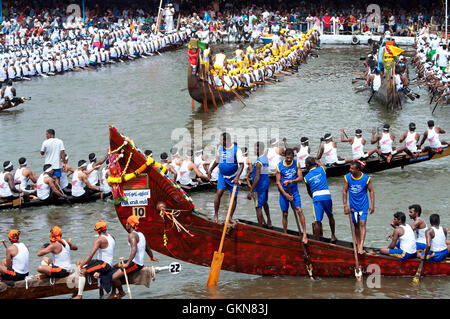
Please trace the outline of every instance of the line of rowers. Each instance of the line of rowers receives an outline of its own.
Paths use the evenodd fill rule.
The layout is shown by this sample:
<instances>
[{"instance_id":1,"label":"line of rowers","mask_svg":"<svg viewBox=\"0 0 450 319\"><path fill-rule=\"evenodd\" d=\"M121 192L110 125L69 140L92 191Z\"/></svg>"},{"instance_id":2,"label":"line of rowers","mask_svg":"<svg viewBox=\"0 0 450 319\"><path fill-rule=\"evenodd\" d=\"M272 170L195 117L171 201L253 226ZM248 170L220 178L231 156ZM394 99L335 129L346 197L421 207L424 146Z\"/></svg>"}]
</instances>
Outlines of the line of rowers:
<instances>
[{"instance_id":1,"label":"line of rowers","mask_svg":"<svg viewBox=\"0 0 450 319\"><path fill-rule=\"evenodd\" d=\"M212 57L211 50L208 45L202 53L198 52L201 64L201 76L203 79L206 74L210 74L207 79L209 83L220 90L230 91L240 87L252 87L258 84L264 83L265 79L273 77L276 74L291 67L298 65L299 62L306 62L306 58L310 52L315 41L318 41L318 35L315 29L305 34L300 38L287 36L282 35L273 39L272 43L266 45L260 49L254 50L250 45L244 50L244 46L241 44L238 49L233 52L233 59L227 59L223 48L219 53ZM193 70L195 72L196 59L190 59ZM190 48L190 50L195 52L197 48ZM195 53L190 52L189 54L195 57ZM214 68L209 68L211 64Z\"/></svg>"},{"instance_id":2,"label":"line of rowers","mask_svg":"<svg viewBox=\"0 0 450 319\"><path fill-rule=\"evenodd\" d=\"M153 255L151 249L147 246L145 236L138 231L139 217L132 215L127 219L125 227L128 233L128 244L130 248L129 258L114 265L114 256L116 240L112 235L107 232L107 226L106 222L99 220L94 227L97 237L94 241L90 252L82 259L75 261L79 271L77 295L72 299L82 299L86 281L86 276L92 276L100 281L101 289L111 293L108 298L113 299L125 296L122 286L121 279L125 273L129 274L140 271L144 266L145 253L149 255L151 261L159 261ZM63 278L69 276L73 270L71 259L71 251L78 251L78 246L69 237L67 240L62 238L62 229L58 226L53 226L50 231L50 242L43 245L37 252L37 256L42 258L41 263L37 268L38 273L37 278ZM18 281L26 279L29 275L29 264L30 254L26 245L20 241L21 230L11 229L8 234L8 238L11 244L6 249L6 256L0 264L0 274L1 280ZM93 257L97 252L97 258ZM52 258L45 256L50 254Z\"/></svg>"},{"instance_id":3,"label":"line of rowers","mask_svg":"<svg viewBox=\"0 0 450 319\"><path fill-rule=\"evenodd\" d=\"M38 200L51 204L60 198L65 199L69 196L74 199L79 200L87 199L96 193L101 192L103 199L111 195L111 187L107 181L109 174L109 163L107 153L102 159L98 160L94 152L89 155L89 163L85 160L79 160L76 169L68 164L69 158L65 153L62 160L61 177L55 177L53 168L51 164L44 164L43 171L39 176L28 167L27 159L22 157L18 160L19 168L14 171L14 164L10 161L3 162L3 172L0 173L0 200L5 203L10 202L22 197L25 202L32 200ZM70 183L69 176L73 176ZM106 166L102 167L105 162Z\"/></svg>"},{"instance_id":4,"label":"line of rowers","mask_svg":"<svg viewBox=\"0 0 450 319\"><path fill-rule=\"evenodd\" d=\"M0 54L0 81L15 80L28 80L33 76L40 76L44 77L60 73L94 67L105 64L120 62L125 58L131 58L131 59L145 55L152 55L157 53L164 48L186 40L187 36L187 32L179 32L167 35L161 37L148 34L139 34L139 38L132 36L124 31L118 33L117 37L107 45L99 39L69 40L62 41L55 44L47 42L41 47L20 50L17 52L4 53Z\"/></svg>"},{"instance_id":5,"label":"line of rowers","mask_svg":"<svg viewBox=\"0 0 450 319\"><path fill-rule=\"evenodd\" d=\"M419 79L423 80L428 87L433 96L436 95L436 100L440 101L443 97L443 104L449 104L450 88L449 82L450 80L450 74L448 71L448 58L449 54L446 45L439 46L439 40L436 49L432 50L429 40L424 38L419 40L416 39L416 50L412 62L415 66L417 70ZM432 55L430 51L435 51Z\"/></svg>"},{"instance_id":6,"label":"line of rowers","mask_svg":"<svg viewBox=\"0 0 450 319\"><path fill-rule=\"evenodd\" d=\"M367 141L363 138L361 129L356 129L354 137L348 137L341 128L341 141L351 144L352 150L352 158L340 158L337 153L337 144L329 132L320 140L324 142L319 148L317 159L323 159L325 167L347 164L355 160L366 161L376 153L381 161L390 162L394 156L403 152L414 158L418 157L420 152L428 150L439 152L444 148L448 147L448 143L441 141L439 136L447 132L435 124L431 119L421 141L420 134L416 132L416 123L410 123L408 129L400 137L399 142L406 144L402 147L392 147L396 137L391 133L389 124L383 125L383 132L379 134L372 130L371 144L380 144L376 147L364 152ZM161 154L161 164L167 167L167 172L171 174L172 179L186 189L194 187L205 182L217 183L219 178L217 165L217 158L209 161L202 148L196 148L190 157L184 157L179 154L178 149L174 147L170 150L171 160L166 152ZM288 148L287 140L283 137L284 149L276 138L270 141L271 146L267 150L269 165L269 175L275 175L277 167L284 154L284 150ZM296 151L296 157L302 169L306 168L305 159L311 155L308 137L301 137L300 145L291 147ZM244 166L239 179L250 187L250 177L253 172L252 162L248 155L248 149L244 146L241 150ZM154 156L151 150L145 150L145 156ZM422 145L428 140L429 146L425 147Z\"/></svg>"},{"instance_id":7,"label":"line of rowers","mask_svg":"<svg viewBox=\"0 0 450 319\"><path fill-rule=\"evenodd\" d=\"M306 221L303 213L298 184L304 180L309 195L313 201L313 232L315 239L319 240L323 232L322 221L325 213L328 218L331 231L331 242L336 244L337 240L335 233L335 222L332 210L332 201L326 175L325 167L319 159L306 154L304 161L305 169L300 166L300 159L296 158L294 148L286 148L276 162L276 182L279 193L279 203L282 213L283 232L287 233L289 206L298 214L303 231L302 240L307 245ZM345 175L342 195L345 214L351 214L352 220L355 225L358 254L365 254L364 245L366 233L367 216L375 211L375 197L371 177L363 173L365 163L360 160L351 160L349 173ZM221 199L226 190L231 192L239 190L239 180L244 168L245 159L242 151L237 144L232 142L230 134L224 131L221 136L221 140L216 153L216 159L208 170L207 177L210 178L214 169L219 168L216 194L214 202L214 221L218 223L218 215ZM246 199L254 201L257 219L259 227L274 228L271 224L270 209L268 203L270 162L269 157L277 153L274 149L266 151L264 142L255 142L254 151L257 157L252 166L250 189ZM439 228L439 222L433 217L430 221L434 228L427 233L427 243L425 249L428 260L440 261L444 253L439 250L441 246L443 227ZM399 248L388 247L395 250L380 250L381 253L400 258L411 258L406 253L409 249L405 250L405 255L399 249L405 249L405 240L409 237L404 235L404 220L399 215L398 220L403 222L391 225L399 228L394 231L393 238L400 244ZM231 207L230 224L232 228L236 221L232 219L237 203L237 196ZM266 216L267 222L263 215L263 209ZM423 230L423 222L419 228ZM447 250L445 238L443 242ZM440 258L434 259L438 254Z\"/></svg>"}]
</instances>

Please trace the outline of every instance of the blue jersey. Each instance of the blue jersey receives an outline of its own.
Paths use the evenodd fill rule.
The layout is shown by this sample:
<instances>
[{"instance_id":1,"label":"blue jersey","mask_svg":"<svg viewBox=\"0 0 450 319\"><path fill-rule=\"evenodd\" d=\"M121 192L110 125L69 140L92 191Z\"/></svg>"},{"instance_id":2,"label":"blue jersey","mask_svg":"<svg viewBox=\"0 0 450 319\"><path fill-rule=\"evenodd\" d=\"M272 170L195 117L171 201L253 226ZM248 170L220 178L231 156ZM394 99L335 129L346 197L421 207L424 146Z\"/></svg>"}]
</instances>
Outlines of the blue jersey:
<instances>
[{"instance_id":1,"label":"blue jersey","mask_svg":"<svg viewBox=\"0 0 450 319\"><path fill-rule=\"evenodd\" d=\"M319 166L312 169L305 175L304 180L307 185L308 183L313 198L313 202L323 200L327 200L331 199L331 195L329 189L327 181L326 173L323 167Z\"/></svg>"},{"instance_id":2,"label":"blue jersey","mask_svg":"<svg viewBox=\"0 0 450 319\"><path fill-rule=\"evenodd\" d=\"M235 176L238 170L239 166L237 159L237 155L238 147L235 143L230 148L226 148L221 145L219 148L219 172L226 178L230 178Z\"/></svg>"},{"instance_id":3,"label":"blue jersey","mask_svg":"<svg viewBox=\"0 0 450 319\"><path fill-rule=\"evenodd\" d=\"M280 174L281 178L281 184L287 193L287 188L283 185L284 181L291 180L298 178L298 174L297 173L299 166L299 165L296 159L293 159L292 163L289 165L286 164L284 160L279 162L278 167L277 165L277 170ZM298 192L298 188L297 183L291 183L290 186L291 192Z\"/></svg>"},{"instance_id":4,"label":"blue jersey","mask_svg":"<svg viewBox=\"0 0 450 319\"><path fill-rule=\"evenodd\" d=\"M350 172L344 177L348 185L349 201L349 208L354 210L358 212L361 211L367 211L369 207L368 188L368 184L371 178L367 175L363 173L359 179L354 179Z\"/></svg>"},{"instance_id":5,"label":"blue jersey","mask_svg":"<svg viewBox=\"0 0 450 319\"><path fill-rule=\"evenodd\" d=\"M252 176L252 181L256 180L255 179L256 165L259 163L261 165L260 178L257 186L256 187L257 190L263 190L269 188L269 162L266 154L258 158L253 165Z\"/></svg>"}]
</instances>

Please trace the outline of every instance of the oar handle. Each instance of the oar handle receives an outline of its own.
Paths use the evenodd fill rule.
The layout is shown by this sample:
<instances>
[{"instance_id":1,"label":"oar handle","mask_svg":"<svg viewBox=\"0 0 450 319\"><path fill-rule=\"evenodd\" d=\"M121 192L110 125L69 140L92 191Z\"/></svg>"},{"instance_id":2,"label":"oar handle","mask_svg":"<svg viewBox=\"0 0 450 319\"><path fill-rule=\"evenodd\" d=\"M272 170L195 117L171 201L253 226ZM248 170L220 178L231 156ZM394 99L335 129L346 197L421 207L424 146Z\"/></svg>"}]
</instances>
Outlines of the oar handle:
<instances>
[{"instance_id":1,"label":"oar handle","mask_svg":"<svg viewBox=\"0 0 450 319\"><path fill-rule=\"evenodd\" d=\"M5 248L7 248L7 246L5 242L5 240L1 240L2 243Z\"/></svg>"},{"instance_id":2,"label":"oar handle","mask_svg":"<svg viewBox=\"0 0 450 319\"><path fill-rule=\"evenodd\" d=\"M230 201L229 205L225 222L224 227L222 234L221 240L218 251L220 254L222 251L223 245L229 220L231 215L232 208L235 196L237 187L237 184L234 184Z\"/></svg>"}]
</instances>

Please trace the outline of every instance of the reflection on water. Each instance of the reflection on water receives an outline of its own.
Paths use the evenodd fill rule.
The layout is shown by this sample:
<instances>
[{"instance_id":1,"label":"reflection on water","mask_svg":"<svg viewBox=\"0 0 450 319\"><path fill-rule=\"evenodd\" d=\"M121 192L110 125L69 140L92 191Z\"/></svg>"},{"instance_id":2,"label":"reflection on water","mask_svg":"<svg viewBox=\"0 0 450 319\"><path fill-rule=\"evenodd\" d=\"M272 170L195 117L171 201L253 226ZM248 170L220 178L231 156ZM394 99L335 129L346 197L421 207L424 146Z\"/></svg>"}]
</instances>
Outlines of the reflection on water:
<instances>
[{"instance_id":1,"label":"reflection on water","mask_svg":"<svg viewBox=\"0 0 450 319\"><path fill-rule=\"evenodd\" d=\"M196 103L196 111L191 112L191 100L186 89L187 58L184 50L91 71L69 73L46 79L36 79L16 85L19 96L33 96L16 110L0 113L0 162L26 157L30 168L37 172L41 171L44 159L38 154L47 128L56 129L56 136L63 140L72 165L93 151L100 157L108 148L108 125L113 125L136 142L141 149L151 149L158 160L160 153L167 152L178 140L171 140L173 130L184 127L193 133L194 121L201 119L203 130L233 128L277 128L281 137L286 136L289 145L297 144L301 136L309 136L313 155L317 152L320 137L329 131L338 143L339 156L351 156L351 146L340 142L340 128L344 128L349 136L358 128L362 128L365 139L369 141L371 129L389 122L393 134L398 138L407 128L410 122L415 122L420 133L425 130L427 120L432 119L446 130L450 130L450 107L438 108L432 116L426 88L411 87L422 97L405 103L403 110L391 113L375 102L367 103L369 91L354 93L352 79L359 76L350 73L362 69L360 58L366 54L364 46L336 46L319 49L319 58L308 58L308 64L302 65L299 72L291 76L280 76L281 82L256 89L245 101L245 109L238 99L207 113ZM181 274L159 273L149 288L131 286L133 298L401 298L448 298L449 282L445 277L421 278L419 290L410 286L411 278L381 278L380 288L369 288L365 277L362 291L356 286L355 278L322 278L316 282L305 278L255 276L222 271L215 291L211 292L205 287L210 268L183 263ZM450 163L448 157L438 160L383 172L371 174L376 198L375 213L368 218L366 242L368 246L385 247L390 243L384 239L391 230L389 224L393 213L399 210L406 212L408 205L415 203L422 205L425 220L432 213L440 213L442 225L450 226L448 186ZM128 256L127 233L118 222L112 202L100 202L70 206L1 211L0 237L6 238L7 231L13 227L22 230L21 238L30 248L31 256L30 267L34 270L40 264L35 252L48 240L50 228L54 225L62 226L64 238L72 237L80 250L72 252L72 262L84 257L90 250L95 237L93 226L100 219L107 221L109 232L117 238L115 259ZM328 179L333 199L337 238L352 241L347 218L343 213L342 199L342 177ZM237 195L236 218L256 221L255 211L244 190ZM193 201L201 211L212 216L214 191L192 194ZM271 185L269 195L269 203L274 226L282 227L276 186ZM307 226L313 222L312 203L304 186L299 185ZM159 261L156 266L166 266L175 260L155 252ZM221 219L225 217L228 201L226 197L222 201L220 212ZM86 298L98 298L98 291L85 292ZM324 220L324 236L330 236L328 222ZM288 228L295 229L295 221L290 213Z\"/></svg>"}]
</instances>

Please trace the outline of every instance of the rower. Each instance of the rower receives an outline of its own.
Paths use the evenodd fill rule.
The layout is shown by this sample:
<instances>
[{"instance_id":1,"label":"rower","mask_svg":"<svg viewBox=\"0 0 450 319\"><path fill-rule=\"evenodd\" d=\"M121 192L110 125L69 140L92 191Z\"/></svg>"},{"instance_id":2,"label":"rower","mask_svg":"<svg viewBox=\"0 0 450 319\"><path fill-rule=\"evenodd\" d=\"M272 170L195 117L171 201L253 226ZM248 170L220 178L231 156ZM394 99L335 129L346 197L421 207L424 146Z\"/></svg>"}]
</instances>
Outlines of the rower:
<instances>
[{"instance_id":1,"label":"rower","mask_svg":"<svg viewBox=\"0 0 450 319\"><path fill-rule=\"evenodd\" d=\"M432 214L429 219L431 227L425 232L426 238L426 247L424 252L417 254L420 259L430 261L439 262L443 260L447 257L448 253L448 249L446 241L447 235L447 228L440 225L440 216L437 214Z\"/></svg>"},{"instance_id":2,"label":"rower","mask_svg":"<svg viewBox=\"0 0 450 319\"><path fill-rule=\"evenodd\" d=\"M303 231L302 242L307 245L308 240L306 232L306 227L305 218L301 206L301 200L298 188L298 184L303 178L302 172L300 166L294 156L294 150L289 148L285 150L285 160L279 162L276 175L276 181L279 192L279 202L283 216L282 220L284 233L287 233L288 215L289 208L291 203L294 207L294 213L299 215Z\"/></svg>"},{"instance_id":3,"label":"rower","mask_svg":"<svg viewBox=\"0 0 450 319\"><path fill-rule=\"evenodd\" d=\"M267 149L267 154L269 162L269 174L273 175L276 173L278 165L282 160L282 156L284 152L283 148L279 147L278 139L276 138L272 138L270 142L271 143L271 147Z\"/></svg>"},{"instance_id":4,"label":"rower","mask_svg":"<svg viewBox=\"0 0 450 319\"><path fill-rule=\"evenodd\" d=\"M297 160L299 163L301 168L304 169L306 168L305 162L306 158L310 156L310 152L309 139L306 137L301 137L300 142L300 146L293 146L292 149L296 152ZM289 148L286 142L287 141L285 137L284 136L283 140L285 148Z\"/></svg>"},{"instance_id":5,"label":"rower","mask_svg":"<svg viewBox=\"0 0 450 319\"><path fill-rule=\"evenodd\" d=\"M13 169L13 164L9 161L5 161L3 164L4 171L0 173L0 198L5 202L9 202L15 199L22 193L23 193L21 189L16 187L14 183L14 177L12 173Z\"/></svg>"},{"instance_id":6,"label":"rower","mask_svg":"<svg viewBox=\"0 0 450 319\"><path fill-rule=\"evenodd\" d=\"M93 274L94 278L98 278L102 274L109 272L112 266L114 256L115 240L113 236L107 233L107 226L106 222L99 220L95 225L94 229L98 236L93 243L92 248L88 255L82 260L77 260L77 265L80 270L78 281L78 291L77 296L73 297L73 299L82 299L82 296L84 289L87 274ZM97 259L93 259L94 254L98 251Z\"/></svg>"},{"instance_id":7,"label":"rower","mask_svg":"<svg viewBox=\"0 0 450 319\"><path fill-rule=\"evenodd\" d=\"M203 149L200 147L194 151L194 157L193 161L195 165L196 165L198 169L202 174L207 175L208 166L210 165L210 162L206 161L206 157L204 153L203 154Z\"/></svg>"},{"instance_id":8,"label":"rower","mask_svg":"<svg viewBox=\"0 0 450 319\"><path fill-rule=\"evenodd\" d=\"M238 49L233 52L233 56L235 57L237 65L239 69L244 69L245 55L243 50L244 48L243 44L240 44L238 48Z\"/></svg>"},{"instance_id":9,"label":"rower","mask_svg":"<svg viewBox=\"0 0 450 319\"><path fill-rule=\"evenodd\" d=\"M87 167L87 164L85 160L80 160L78 163L78 168L74 172L72 176L72 186L71 193L73 197L77 199L89 197L96 192L100 191L99 187L95 185L91 185L87 177L93 169L99 169L95 165L90 171L86 171Z\"/></svg>"},{"instance_id":10,"label":"rower","mask_svg":"<svg viewBox=\"0 0 450 319\"><path fill-rule=\"evenodd\" d=\"M0 279L3 280L17 281L24 280L28 276L29 272L29 251L25 244L19 242L19 238L21 233L19 230L11 229L8 234L8 238L11 244L11 245L6 248L6 258L2 260L0 267Z\"/></svg>"},{"instance_id":11,"label":"rower","mask_svg":"<svg viewBox=\"0 0 450 319\"><path fill-rule=\"evenodd\" d=\"M46 244L38 251L37 256L40 257L52 253L53 255L53 260L45 256L37 269L39 273L51 278L61 278L66 277L70 274L71 262L70 251L79 249L76 245L72 243L71 238L67 240L62 239L62 232L60 227L54 226L50 231L50 244Z\"/></svg>"},{"instance_id":12,"label":"rower","mask_svg":"<svg viewBox=\"0 0 450 319\"><path fill-rule=\"evenodd\" d=\"M172 173L172 177L173 181L176 181L177 179L177 172L174 167L174 166L171 165L171 161L168 160L168 155L166 152L162 152L160 156L161 160L161 164L166 167L166 176L169 172Z\"/></svg>"},{"instance_id":13,"label":"rower","mask_svg":"<svg viewBox=\"0 0 450 319\"><path fill-rule=\"evenodd\" d=\"M90 184L93 185L98 186L100 185L99 180L99 174L98 170L106 160L108 156L107 152L104 157L99 161L98 162L95 153L90 153L88 157L89 157L89 163L87 166L87 171L91 171L88 175L88 179ZM97 167L96 170L92 168Z\"/></svg>"},{"instance_id":14,"label":"rower","mask_svg":"<svg viewBox=\"0 0 450 319\"><path fill-rule=\"evenodd\" d=\"M436 152L440 152L442 148L446 148L450 145L446 142L442 141L443 142L440 141L439 136L440 134L444 134L447 132L438 126L435 126L434 120L430 120L427 122L428 126L428 130L424 132L421 142L419 145L420 148L424 144L425 140L428 140L429 144L429 146L432 150Z\"/></svg>"},{"instance_id":15,"label":"rower","mask_svg":"<svg viewBox=\"0 0 450 319\"><path fill-rule=\"evenodd\" d=\"M37 181L37 196L39 200L51 203L59 198L66 198L66 195L60 190L59 186L53 178L51 177L54 172L53 167L49 164L45 164L43 167L43 173L39 177Z\"/></svg>"},{"instance_id":16,"label":"rower","mask_svg":"<svg viewBox=\"0 0 450 319\"><path fill-rule=\"evenodd\" d=\"M201 57L201 65L203 65L205 74L207 74L209 71L211 55L211 50L208 43L206 43L206 47L205 48L202 52Z\"/></svg>"},{"instance_id":17,"label":"rower","mask_svg":"<svg viewBox=\"0 0 450 319\"><path fill-rule=\"evenodd\" d=\"M317 157L317 161L321 159L322 155L325 155L325 165L327 166L336 165L340 165L344 164L349 163L353 160L349 159L342 159L337 156L337 144L333 139L332 135L330 133L326 133L322 139L322 141L326 141L325 142L320 148L319 153Z\"/></svg>"},{"instance_id":18,"label":"rower","mask_svg":"<svg viewBox=\"0 0 450 319\"><path fill-rule=\"evenodd\" d=\"M377 152L380 157L385 159L388 164L391 160L393 155L397 154L397 151L392 146L393 143L395 139L395 136L389 132L390 126L389 124L385 124L383 127L383 132L380 134L375 135L375 131L376 130L372 129L372 135L371 144L375 144L375 143L379 142L380 146L380 147L377 151Z\"/></svg>"},{"instance_id":19,"label":"rower","mask_svg":"<svg viewBox=\"0 0 450 319\"><path fill-rule=\"evenodd\" d=\"M415 234L416 242L416 248L418 252L422 252L425 250L426 246L426 238L425 233L428 228L426 222L420 217L421 213L421 206L416 204L409 206L409 215L412 220L413 220L413 224L411 226Z\"/></svg>"},{"instance_id":20,"label":"rower","mask_svg":"<svg viewBox=\"0 0 450 319\"><path fill-rule=\"evenodd\" d=\"M106 166L102 168L102 169L100 173L101 176L100 181L100 190L102 193L104 198L112 194L112 188L110 184L109 184L107 180L110 175L109 164L109 159L106 159Z\"/></svg>"},{"instance_id":21,"label":"rower","mask_svg":"<svg viewBox=\"0 0 450 319\"><path fill-rule=\"evenodd\" d=\"M270 182L269 179L269 167L267 155L265 152L265 146L263 142L255 142L255 153L257 156L257 160L253 163L252 172L252 183L250 186L250 190L247 196L248 200L254 199L257 219L258 221L258 226L262 227L266 227L272 229L272 225L270 216L270 212L268 202L268 194ZM262 209L263 207L267 218L267 223L266 223L262 214Z\"/></svg>"},{"instance_id":22,"label":"rower","mask_svg":"<svg viewBox=\"0 0 450 319\"><path fill-rule=\"evenodd\" d=\"M184 186L194 186L198 185L198 181L193 181L191 177L191 173L193 172L195 173L197 178L208 180L209 180L207 175L202 174L195 164L190 160L188 159L184 159L180 157L181 158L175 159L176 163L180 168L177 175L177 179L176 181L180 184Z\"/></svg>"},{"instance_id":23,"label":"rower","mask_svg":"<svg viewBox=\"0 0 450 319\"><path fill-rule=\"evenodd\" d=\"M416 127L415 123L411 122L409 125L409 130L405 132L404 133L400 138L399 141L401 144L404 140L405 142L405 146L406 148L404 150L409 156L417 158L418 157L421 150L417 145L419 141L420 135L420 134L415 131Z\"/></svg>"},{"instance_id":24,"label":"rower","mask_svg":"<svg viewBox=\"0 0 450 319\"><path fill-rule=\"evenodd\" d=\"M71 193L71 189L72 185L69 181L68 177L74 173L75 169L71 167L68 163L69 158L68 158L67 154L66 154L63 161L62 162L62 170L60 180L60 186L62 190L66 195L70 195Z\"/></svg>"},{"instance_id":25,"label":"rower","mask_svg":"<svg viewBox=\"0 0 450 319\"><path fill-rule=\"evenodd\" d=\"M367 152L364 152L364 147L366 143L366 141L362 136L362 130L360 129L356 129L355 132L355 138L351 137L349 138L344 136L345 134L343 127L341 130L341 142L347 142L351 145L352 149L352 156L353 160L366 160L372 156L372 154L377 152L377 148L372 149Z\"/></svg>"},{"instance_id":26,"label":"rower","mask_svg":"<svg viewBox=\"0 0 450 319\"><path fill-rule=\"evenodd\" d=\"M225 69L227 68L227 61L224 49L222 48L218 54L216 54L213 60L213 62L214 70L220 75L218 76L223 76L224 70Z\"/></svg>"},{"instance_id":27,"label":"rower","mask_svg":"<svg viewBox=\"0 0 450 319\"><path fill-rule=\"evenodd\" d=\"M244 167L239 179L244 182L250 187L250 185L249 178L252 173L252 165L250 160L248 156L248 151L247 147L246 147L241 148L241 149L244 160Z\"/></svg>"},{"instance_id":28,"label":"rower","mask_svg":"<svg viewBox=\"0 0 450 319\"><path fill-rule=\"evenodd\" d=\"M332 236L331 237L331 243L336 243L337 240L335 236L335 222L332 210L332 200L328 185L325 169L312 157L308 157L305 161L307 174L305 175L304 179L309 196L313 199L313 211L314 217L313 230L316 240L319 240L322 233L322 221L324 213L325 212L328 218Z\"/></svg>"},{"instance_id":29,"label":"rower","mask_svg":"<svg viewBox=\"0 0 450 319\"><path fill-rule=\"evenodd\" d=\"M20 166L16 171L14 175L14 182L15 184L19 184L19 189L21 189L23 193L24 194L28 194L28 195L37 193L36 192L36 188L29 184L30 181L35 184L37 183L37 180L34 172L30 170L27 166L27 162L26 158L22 157L18 160Z\"/></svg>"},{"instance_id":30,"label":"rower","mask_svg":"<svg viewBox=\"0 0 450 319\"><path fill-rule=\"evenodd\" d=\"M128 259L123 261L123 264L120 263L113 266L113 269L117 268L120 270L113 273L111 282L112 284L112 290L108 299L122 298L126 294L123 290L120 278L124 277L124 271L128 275L132 273L140 271L144 266L144 259L146 251L152 257L152 252L148 246L147 246L145 237L143 233L138 231L139 217L135 215L132 215L128 217L125 228L128 233L128 245L130 248L130 254ZM116 288L118 291L117 295L115 292Z\"/></svg>"},{"instance_id":31,"label":"rower","mask_svg":"<svg viewBox=\"0 0 450 319\"><path fill-rule=\"evenodd\" d=\"M390 223L395 227L392 238L392 241L388 248L381 248L379 253L401 259L406 259L415 258L417 253L416 246L416 242L414 232L409 224L405 224L406 218L405 214L402 212L397 212L393 215L395 219Z\"/></svg>"},{"instance_id":32,"label":"rower","mask_svg":"<svg viewBox=\"0 0 450 319\"><path fill-rule=\"evenodd\" d=\"M375 202L374 190L372 184L371 177L363 173L364 163L358 160L356 161L352 161L350 165L350 172L344 176L343 191L343 199L344 211L346 215L351 213L352 221L355 225L355 234L357 243L358 253L363 255L364 251L364 244L366 233L367 214L372 214L374 211L374 200ZM370 196L370 203L369 200L368 191ZM347 204L347 198L350 204Z\"/></svg>"},{"instance_id":33,"label":"rower","mask_svg":"<svg viewBox=\"0 0 450 319\"><path fill-rule=\"evenodd\" d=\"M226 132L221 134L221 143L217 148L215 161L209 169L208 172L208 178L210 178L214 169L218 166L219 168L219 175L217 183L217 190L214 202L214 222L218 223L218 214L221 198L226 188L231 192L235 184L236 186L235 199L234 199L230 215L230 223L233 224L232 215L233 217L237 202L237 195L239 188L239 177L243 170L244 164L244 160L241 149L236 144L232 143L230 134Z\"/></svg>"}]
</instances>

